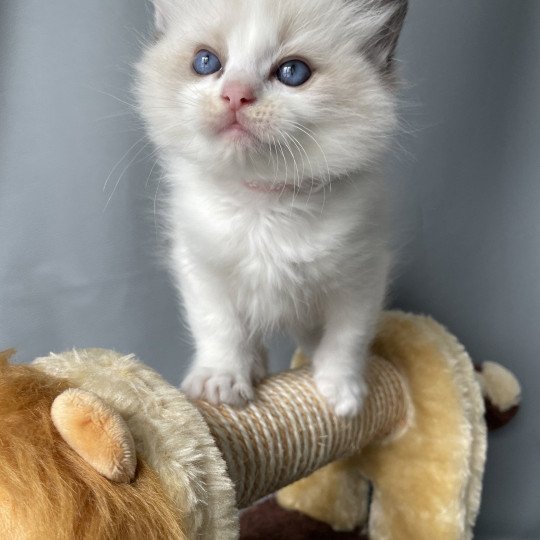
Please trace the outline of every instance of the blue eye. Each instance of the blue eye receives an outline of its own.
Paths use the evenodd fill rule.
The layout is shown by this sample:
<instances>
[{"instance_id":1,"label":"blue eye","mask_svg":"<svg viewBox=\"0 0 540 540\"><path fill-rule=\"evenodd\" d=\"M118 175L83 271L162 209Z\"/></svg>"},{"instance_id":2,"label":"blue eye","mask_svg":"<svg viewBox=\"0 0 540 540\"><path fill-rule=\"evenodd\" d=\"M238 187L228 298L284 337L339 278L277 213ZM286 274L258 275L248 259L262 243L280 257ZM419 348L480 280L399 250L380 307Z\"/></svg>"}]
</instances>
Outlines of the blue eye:
<instances>
[{"instance_id":1,"label":"blue eye","mask_svg":"<svg viewBox=\"0 0 540 540\"><path fill-rule=\"evenodd\" d=\"M288 86L299 86L305 83L310 78L312 73L310 67L304 62L300 60L291 60L280 65L276 73L277 79L282 83Z\"/></svg>"},{"instance_id":2,"label":"blue eye","mask_svg":"<svg viewBox=\"0 0 540 540\"><path fill-rule=\"evenodd\" d=\"M193 62L193 68L195 72L201 75L209 75L218 72L222 67L221 63L218 57L213 53L207 50L202 50L197 53Z\"/></svg>"}]
</instances>

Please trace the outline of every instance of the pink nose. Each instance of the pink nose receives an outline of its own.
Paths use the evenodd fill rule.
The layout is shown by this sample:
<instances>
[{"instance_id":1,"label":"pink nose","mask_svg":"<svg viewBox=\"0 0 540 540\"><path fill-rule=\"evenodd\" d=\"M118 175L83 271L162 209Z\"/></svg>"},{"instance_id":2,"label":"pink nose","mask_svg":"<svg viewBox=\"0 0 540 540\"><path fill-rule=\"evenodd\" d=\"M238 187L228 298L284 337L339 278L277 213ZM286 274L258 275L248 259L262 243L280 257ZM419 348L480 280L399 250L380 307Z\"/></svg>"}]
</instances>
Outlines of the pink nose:
<instances>
[{"instance_id":1,"label":"pink nose","mask_svg":"<svg viewBox=\"0 0 540 540\"><path fill-rule=\"evenodd\" d=\"M252 87L244 83L233 81L225 84L222 93L222 98L229 103L230 110L237 111L243 106L252 103L256 100Z\"/></svg>"}]
</instances>

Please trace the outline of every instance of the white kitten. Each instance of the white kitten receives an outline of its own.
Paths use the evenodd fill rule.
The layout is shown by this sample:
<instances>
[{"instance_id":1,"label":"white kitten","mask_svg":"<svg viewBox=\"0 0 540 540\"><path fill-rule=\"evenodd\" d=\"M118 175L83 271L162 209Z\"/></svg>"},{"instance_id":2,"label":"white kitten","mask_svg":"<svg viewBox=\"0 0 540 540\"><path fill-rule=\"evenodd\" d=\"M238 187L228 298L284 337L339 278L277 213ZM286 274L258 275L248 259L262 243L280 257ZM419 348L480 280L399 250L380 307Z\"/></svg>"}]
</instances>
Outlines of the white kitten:
<instances>
[{"instance_id":1,"label":"white kitten","mask_svg":"<svg viewBox=\"0 0 540 540\"><path fill-rule=\"evenodd\" d=\"M253 398L253 384L265 374L264 341L277 328L287 329L312 358L316 385L339 414L354 414L360 409L366 390L363 378L364 357L373 334L385 294L389 257L386 243L385 200L378 171L382 153L395 126L392 57L407 5L405 0L154 0L159 39L148 48L139 66L138 97L151 136L160 151L170 191L169 231L172 243L171 263L196 343L196 358L182 386L188 396L239 405Z\"/></svg>"}]
</instances>

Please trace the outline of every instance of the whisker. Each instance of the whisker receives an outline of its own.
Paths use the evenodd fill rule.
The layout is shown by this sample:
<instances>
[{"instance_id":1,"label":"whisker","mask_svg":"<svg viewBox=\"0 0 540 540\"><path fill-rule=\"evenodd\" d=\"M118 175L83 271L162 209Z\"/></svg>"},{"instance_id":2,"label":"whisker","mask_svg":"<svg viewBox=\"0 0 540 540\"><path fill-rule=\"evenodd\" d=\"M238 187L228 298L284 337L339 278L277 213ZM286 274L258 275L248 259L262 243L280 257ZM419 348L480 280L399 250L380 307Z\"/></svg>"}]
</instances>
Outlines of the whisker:
<instances>
[{"instance_id":1,"label":"whisker","mask_svg":"<svg viewBox=\"0 0 540 540\"><path fill-rule=\"evenodd\" d=\"M136 108L137 104L135 102L131 103L120 98L119 97L100 89L96 88L91 88L95 91L101 94L109 97L131 108Z\"/></svg>"},{"instance_id":2,"label":"whisker","mask_svg":"<svg viewBox=\"0 0 540 540\"><path fill-rule=\"evenodd\" d=\"M308 204L311 197L314 185L315 180L314 176L314 172L310 157L302 144L294 136L289 134L288 136L294 141L298 148L305 154L310 170L310 189L307 200ZM305 164L301 152L302 161L304 169L303 170L303 178L305 175Z\"/></svg>"},{"instance_id":3,"label":"whisker","mask_svg":"<svg viewBox=\"0 0 540 540\"><path fill-rule=\"evenodd\" d=\"M114 166L111 170L106 180L102 189L102 191L105 191L110 180L116 169L135 147L143 141L146 137L146 135L144 135L138 139L122 156L120 159Z\"/></svg>"},{"instance_id":4,"label":"whisker","mask_svg":"<svg viewBox=\"0 0 540 540\"><path fill-rule=\"evenodd\" d=\"M157 219L157 202L158 194L161 183L164 178L164 175L161 175L158 180L158 181L154 197L153 209L154 219L154 226L156 237L156 241L158 240L159 236L158 232Z\"/></svg>"},{"instance_id":5,"label":"whisker","mask_svg":"<svg viewBox=\"0 0 540 540\"><path fill-rule=\"evenodd\" d=\"M124 176L127 171L137 157L147 146L151 144L149 140L141 149L139 149L135 155L124 168L119 176L111 193L102 212L106 211L119 185L121 180Z\"/></svg>"},{"instance_id":6,"label":"whisker","mask_svg":"<svg viewBox=\"0 0 540 540\"><path fill-rule=\"evenodd\" d=\"M324 151L319 143L314 136L309 133L309 130L300 124L295 122L289 121L289 123L295 126L299 130L306 134L316 145L319 149L322 155L325 162L327 171L327 175L326 179L328 183L330 183L331 177L330 168Z\"/></svg>"},{"instance_id":7,"label":"whisker","mask_svg":"<svg viewBox=\"0 0 540 540\"><path fill-rule=\"evenodd\" d=\"M149 184L150 179L155 168L159 161L159 159L155 159L147 177L145 183L145 189L147 189ZM154 152L154 154L158 152L160 150L156 148L156 149ZM149 158L152 157L152 153L149 157Z\"/></svg>"},{"instance_id":8,"label":"whisker","mask_svg":"<svg viewBox=\"0 0 540 540\"><path fill-rule=\"evenodd\" d=\"M272 134L272 146L270 147L272 159L274 166L274 179L272 183L273 187L277 181L278 177L279 161L277 146L276 141L274 136ZM273 149L274 149L276 153L276 157L274 161L273 154Z\"/></svg>"},{"instance_id":9,"label":"whisker","mask_svg":"<svg viewBox=\"0 0 540 540\"><path fill-rule=\"evenodd\" d=\"M286 158L281 143L277 137L276 141L279 146L280 151L284 161L285 173L285 179L283 182L283 187L281 192L280 195L282 195L285 189L285 185L286 179L288 176L288 168Z\"/></svg>"},{"instance_id":10,"label":"whisker","mask_svg":"<svg viewBox=\"0 0 540 540\"><path fill-rule=\"evenodd\" d=\"M300 189L300 177L299 170L298 168L296 159L292 150L290 146L286 140L284 136L284 133L280 131L281 136L282 135L283 139L283 143L292 157L294 169L293 174L293 203L294 201L295 194L296 188L296 177L298 177L298 182L299 186L298 186Z\"/></svg>"}]
</instances>

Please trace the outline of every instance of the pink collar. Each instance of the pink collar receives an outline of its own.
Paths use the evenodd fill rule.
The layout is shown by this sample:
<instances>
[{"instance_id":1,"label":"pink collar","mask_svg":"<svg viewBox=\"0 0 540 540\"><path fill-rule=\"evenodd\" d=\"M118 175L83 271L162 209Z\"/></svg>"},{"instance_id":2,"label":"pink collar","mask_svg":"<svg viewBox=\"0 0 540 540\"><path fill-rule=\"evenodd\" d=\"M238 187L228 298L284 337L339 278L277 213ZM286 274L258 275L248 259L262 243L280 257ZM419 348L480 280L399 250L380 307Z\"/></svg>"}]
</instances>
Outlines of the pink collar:
<instances>
[{"instance_id":1,"label":"pink collar","mask_svg":"<svg viewBox=\"0 0 540 540\"><path fill-rule=\"evenodd\" d=\"M244 181L243 184L246 188L252 191L260 193L271 193L279 195L285 193L296 193L300 191L289 184L262 183Z\"/></svg>"}]
</instances>

